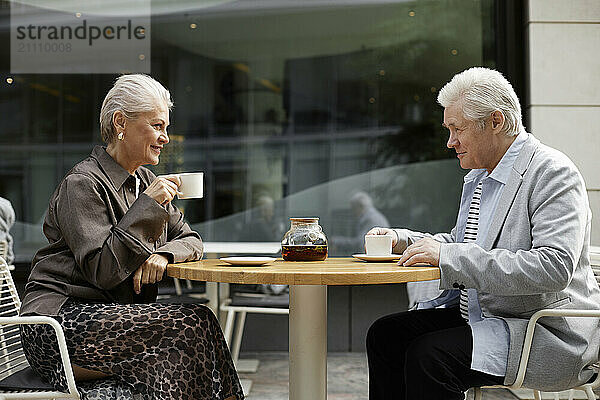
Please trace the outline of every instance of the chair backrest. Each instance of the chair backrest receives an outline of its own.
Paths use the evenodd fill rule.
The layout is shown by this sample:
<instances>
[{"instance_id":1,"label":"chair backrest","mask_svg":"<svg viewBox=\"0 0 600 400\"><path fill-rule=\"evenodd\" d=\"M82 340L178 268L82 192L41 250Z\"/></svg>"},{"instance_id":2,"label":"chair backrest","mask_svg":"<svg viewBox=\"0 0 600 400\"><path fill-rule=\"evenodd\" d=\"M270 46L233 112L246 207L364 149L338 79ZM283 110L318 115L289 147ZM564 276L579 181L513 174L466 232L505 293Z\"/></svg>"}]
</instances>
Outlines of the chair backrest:
<instances>
[{"instance_id":1,"label":"chair backrest","mask_svg":"<svg viewBox=\"0 0 600 400\"><path fill-rule=\"evenodd\" d=\"M16 372L29 366L22 349L18 325L2 325L0 328L0 380ZM0 317L13 317L18 316L21 303L8 266L4 258L0 257Z\"/></svg>"},{"instance_id":2,"label":"chair backrest","mask_svg":"<svg viewBox=\"0 0 600 400\"><path fill-rule=\"evenodd\" d=\"M1 240L0 241L0 258L4 259L5 260L7 259L8 251L8 245L7 241Z\"/></svg>"},{"instance_id":3,"label":"chair backrest","mask_svg":"<svg viewBox=\"0 0 600 400\"><path fill-rule=\"evenodd\" d=\"M600 266L592 266L592 269L597 282L599 285L600 287Z\"/></svg>"},{"instance_id":4,"label":"chair backrest","mask_svg":"<svg viewBox=\"0 0 600 400\"><path fill-rule=\"evenodd\" d=\"M591 246L590 251L590 256L591 266L594 273L594 275L599 285L600 285L600 247Z\"/></svg>"}]
</instances>

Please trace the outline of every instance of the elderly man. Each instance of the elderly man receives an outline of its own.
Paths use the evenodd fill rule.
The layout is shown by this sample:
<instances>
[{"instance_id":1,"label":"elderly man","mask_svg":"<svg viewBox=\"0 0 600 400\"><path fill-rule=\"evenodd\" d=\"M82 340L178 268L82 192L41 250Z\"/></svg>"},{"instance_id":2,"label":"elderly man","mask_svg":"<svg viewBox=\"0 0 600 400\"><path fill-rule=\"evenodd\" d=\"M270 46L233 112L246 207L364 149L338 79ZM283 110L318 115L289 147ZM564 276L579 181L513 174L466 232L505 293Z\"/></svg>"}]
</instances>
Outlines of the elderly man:
<instances>
[{"instance_id":1,"label":"elderly man","mask_svg":"<svg viewBox=\"0 0 600 400\"><path fill-rule=\"evenodd\" d=\"M444 125L449 131L448 147L455 150L462 168L471 170L465 177L457 223L450 233L426 234L403 229L374 228L367 234L392 235L395 253L403 253L399 265L410 266L424 263L439 266L441 272L440 287L444 292L435 300L417 304L417 310L390 315L377 320L370 328L367 338L371 399L464 399L463 393L470 387L493 384L512 384L515 380L528 318L536 311L546 308L600 309L600 291L594 279L588 254L591 215L583 179L575 166L565 155L542 144L522 127L519 101L510 83L498 72L483 68L471 68L455 76L439 93L438 101L444 108ZM542 318L536 331L525 380L528 387L551 391L568 388L587 381L593 373L589 365L598 359L600 332L598 319Z\"/></svg>"},{"instance_id":2,"label":"elderly man","mask_svg":"<svg viewBox=\"0 0 600 400\"><path fill-rule=\"evenodd\" d=\"M369 230L376 226L381 227L389 227L389 223L387 219L373 204L371 197L366 193L362 191L358 191L350 197L350 205L352 212L356 219L353 236L348 237L336 236L331 238L331 242L336 248L340 252L348 254L364 251L364 237Z\"/></svg>"}]
</instances>

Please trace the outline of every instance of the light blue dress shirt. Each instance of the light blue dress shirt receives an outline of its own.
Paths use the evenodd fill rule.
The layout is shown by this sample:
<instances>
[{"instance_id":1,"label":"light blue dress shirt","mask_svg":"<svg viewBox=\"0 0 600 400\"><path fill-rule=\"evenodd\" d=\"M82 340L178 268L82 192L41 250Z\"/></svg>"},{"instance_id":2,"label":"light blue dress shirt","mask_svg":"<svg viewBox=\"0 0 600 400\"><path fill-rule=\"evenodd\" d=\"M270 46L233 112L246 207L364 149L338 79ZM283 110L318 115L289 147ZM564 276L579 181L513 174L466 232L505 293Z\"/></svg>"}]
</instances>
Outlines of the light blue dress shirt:
<instances>
[{"instance_id":1,"label":"light blue dress shirt","mask_svg":"<svg viewBox=\"0 0 600 400\"><path fill-rule=\"evenodd\" d=\"M472 197L478 183L482 180L482 192L477 239L475 243L482 245L487 235L492 218L504 187L507 181L514 163L529 135L525 132L518 135L490 175L485 169L471 170L464 178L463 190L457 223L457 242L464 242L464 229L458 229L465 226ZM476 289L467 289L469 299L468 303L469 321L473 336L473 347L471 368L494 376L505 376L507 364L510 339L508 327L502 319L493 317L483 317L481 308L478 301ZM457 306L459 294L458 290L445 291L440 297L433 300L418 304L417 309L436 307L442 307Z\"/></svg>"}]
</instances>

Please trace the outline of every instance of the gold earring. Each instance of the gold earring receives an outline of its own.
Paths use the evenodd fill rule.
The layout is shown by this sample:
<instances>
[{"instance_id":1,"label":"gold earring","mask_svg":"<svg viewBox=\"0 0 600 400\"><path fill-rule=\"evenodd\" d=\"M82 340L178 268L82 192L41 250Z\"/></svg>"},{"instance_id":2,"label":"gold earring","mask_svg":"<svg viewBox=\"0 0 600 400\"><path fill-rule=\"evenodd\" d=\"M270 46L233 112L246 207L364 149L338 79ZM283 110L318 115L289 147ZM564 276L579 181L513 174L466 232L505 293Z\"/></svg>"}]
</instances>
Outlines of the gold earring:
<instances>
[{"instance_id":1,"label":"gold earring","mask_svg":"<svg viewBox=\"0 0 600 400\"><path fill-rule=\"evenodd\" d=\"M121 140L122 141L124 137L124 133L123 132L119 132L117 136L119 140Z\"/></svg>"}]
</instances>

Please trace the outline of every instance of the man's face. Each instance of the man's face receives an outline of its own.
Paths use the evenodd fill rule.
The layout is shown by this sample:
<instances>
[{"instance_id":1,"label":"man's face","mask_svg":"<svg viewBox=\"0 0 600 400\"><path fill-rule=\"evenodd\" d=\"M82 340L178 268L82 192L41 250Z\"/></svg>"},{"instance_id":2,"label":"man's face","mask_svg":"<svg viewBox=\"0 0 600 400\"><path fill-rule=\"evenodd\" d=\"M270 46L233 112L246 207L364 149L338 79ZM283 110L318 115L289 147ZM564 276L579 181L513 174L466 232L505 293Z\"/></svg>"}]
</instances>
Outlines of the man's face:
<instances>
[{"instance_id":1,"label":"man's face","mask_svg":"<svg viewBox=\"0 0 600 400\"><path fill-rule=\"evenodd\" d=\"M443 125L448 129L450 134L447 143L447 147L455 150L462 169L479 169L484 168L490 171L495 167L495 152L492 144L493 142L492 133L488 122L482 131L477 124L464 118L462 112L460 105L455 104L444 109L444 120Z\"/></svg>"}]
</instances>

